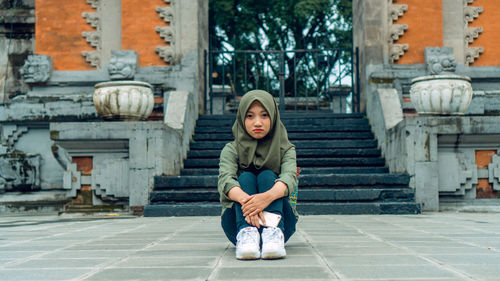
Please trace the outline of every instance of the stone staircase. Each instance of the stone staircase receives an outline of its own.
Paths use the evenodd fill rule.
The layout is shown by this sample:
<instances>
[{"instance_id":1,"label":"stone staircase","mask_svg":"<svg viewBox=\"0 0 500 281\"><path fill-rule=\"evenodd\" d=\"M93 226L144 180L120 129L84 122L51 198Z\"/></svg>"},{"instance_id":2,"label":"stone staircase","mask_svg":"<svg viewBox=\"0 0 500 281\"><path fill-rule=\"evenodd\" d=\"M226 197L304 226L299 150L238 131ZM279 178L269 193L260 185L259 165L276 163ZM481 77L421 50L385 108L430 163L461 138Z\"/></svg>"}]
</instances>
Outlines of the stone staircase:
<instances>
[{"instance_id":1,"label":"stone staircase","mask_svg":"<svg viewBox=\"0 0 500 281\"><path fill-rule=\"evenodd\" d=\"M281 119L288 131L290 141L296 146L298 167L301 167L297 208L299 214L309 215L318 214L409 214L420 213L420 206L414 202L414 190L408 187L409 179L408 174L390 174L372 133L367 119L361 114L310 114L283 115ZM150 204L144 208L144 216L178 216L201 215L219 215L221 211L217 189L217 178L220 151L226 143L233 140L231 129L234 122L234 115L202 115L197 122L194 138L180 176L155 176L155 187L150 196Z\"/></svg>"}]
</instances>

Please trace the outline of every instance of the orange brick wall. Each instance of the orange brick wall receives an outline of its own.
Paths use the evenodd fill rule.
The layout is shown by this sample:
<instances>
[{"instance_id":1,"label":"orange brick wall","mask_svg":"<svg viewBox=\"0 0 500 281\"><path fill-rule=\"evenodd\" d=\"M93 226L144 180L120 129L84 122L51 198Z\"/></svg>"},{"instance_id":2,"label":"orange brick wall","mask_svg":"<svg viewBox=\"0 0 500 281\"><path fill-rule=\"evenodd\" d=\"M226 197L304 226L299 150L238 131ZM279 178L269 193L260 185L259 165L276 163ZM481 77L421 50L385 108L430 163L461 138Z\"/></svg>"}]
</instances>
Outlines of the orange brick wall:
<instances>
[{"instance_id":1,"label":"orange brick wall","mask_svg":"<svg viewBox=\"0 0 500 281\"><path fill-rule=\"evenodd\" d=\"M127 50L136 50L139 57L139 66L163 66L168 64L155 52L155 46L167 46L167 44L155 29L156 26L166 26L167 24L159 15L156 11L156 7L167 6L163 0L122 0L122 49Z\"/></svg>"},{"instance_id":2,"label":"orange brick wall","mask_svg":"<svg viewBox=\"0 0 500 281\"><path fill-rule=\"evenodd\" d=\"M476 0L469 6L479 6L483 7L483 12L479 14L479 17L469 24L469 27L482 27L483 31L479 36L472 44L469 44L470 47L478 47L480 46L484 48L484 51L470 66L496 66L500 65L500 31L498 23L498 19L500 18L500 6L498 1L486 0Z\"/></svg>"},{"instance_id":3,"label":"orange brick wall","mask_svg":"<svg viewBox=\"0 0 500 281\"><path fill-rule=\"evenodd\" d=\"M35 53L42 55L48 55L53 59L54 70L91 70L96 69L87 63L82 55L82 51L91 51L96 50L85 41L87 40L82 36L82 31L94 31L92 27L86 23L85 19L81 16L83 12L96 12L85 0L73 0L69 1L55 0L36 0L35 4L36 10Z\"/></svg>"},{"instance_id":4,"label":"orange brick wall","mask_svg":"<svg viewBox=\"0 0 500 281\"><path fill-rule=\"evenodd\" d=\"M398 0L395 4L408 4L408 10L404 13L405 14L394 23L399 24L408 24L408 29L399 39L396 43L401 44L409 44L409 48L405 53L397 62L399 64L418 64L425 63L424 50L427 47L443 47L443 28L442 5L442 1L430 0Z\"/></svg>"}]
</instances>

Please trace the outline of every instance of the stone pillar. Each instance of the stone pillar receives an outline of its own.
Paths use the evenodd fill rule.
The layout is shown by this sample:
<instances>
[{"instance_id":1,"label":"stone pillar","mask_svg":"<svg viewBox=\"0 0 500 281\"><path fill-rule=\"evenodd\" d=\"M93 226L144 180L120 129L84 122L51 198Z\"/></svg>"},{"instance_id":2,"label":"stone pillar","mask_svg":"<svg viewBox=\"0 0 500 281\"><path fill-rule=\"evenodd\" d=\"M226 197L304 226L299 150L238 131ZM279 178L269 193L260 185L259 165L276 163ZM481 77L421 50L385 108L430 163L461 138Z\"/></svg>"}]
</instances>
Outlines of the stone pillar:
<instances>
[{"instance_id":1,"label":"stone pillar","mask_svg":"<svg viewBox=\"0 0 500 281\"><path fill-rule=\"evenodd\" d=\"M456 59L458 63L464 64L464 6L457 4L457 0L442 0L443 12L443 45L446 47L453 47L453 54Z\"/></svg>"},{"instance_id":2,"label":"stone pillar","mask_svg":"<svg viewBox=\"0 0 500 281\"><path fill-rule=\"evenodd\" d=\"M111 50L121 50L121 0L107 0L105 1L100 1L99 4L100 5L98 11L100 23L102 43L101 41L101 68L110 61L111 57Z\"/></svg>"},{"instance_id":3,"label":"stone pillar","mask_svg":"<svg viewBox=\"0 0 500 281\"><path fill-rule=\"evenodd\" d=\"M387 42L388 30L388 0L354 0L352 5L353 11L353 42L354 48L359 48L359 52L360 94L360 109L363 113L366 109L366 88L369 78L366 69L367 65L374 65L383 64L388 62L388 46Z\"/></svg>"}]
</instances>

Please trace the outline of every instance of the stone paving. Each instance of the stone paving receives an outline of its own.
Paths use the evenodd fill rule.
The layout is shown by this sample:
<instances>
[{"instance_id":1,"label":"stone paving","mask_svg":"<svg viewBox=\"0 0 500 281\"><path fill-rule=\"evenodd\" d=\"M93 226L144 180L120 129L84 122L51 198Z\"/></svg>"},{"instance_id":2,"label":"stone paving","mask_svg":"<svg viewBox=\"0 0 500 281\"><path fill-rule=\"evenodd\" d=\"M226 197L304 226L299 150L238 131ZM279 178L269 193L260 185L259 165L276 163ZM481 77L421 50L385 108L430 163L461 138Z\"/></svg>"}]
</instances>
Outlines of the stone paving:
<instances>
[{"instance_id":1,"label":"stone paving","mask_svg":"<svg viewBox=\"0 0 500 281\"><path fill-rule=\"evenodd\" d=\"M221 280L459 280L500 280L500 214L484 213L428 213L423 215L345 216L302 216L298 225L298 231L287 244L287 258L280 260L239 261L235 259L234 248L226 239L219 225L219 217L188 217L152 218L102 215L94 216L62 216L50 215L28 216L0 216L0 280Z\"/></svg>"}]
</instances>

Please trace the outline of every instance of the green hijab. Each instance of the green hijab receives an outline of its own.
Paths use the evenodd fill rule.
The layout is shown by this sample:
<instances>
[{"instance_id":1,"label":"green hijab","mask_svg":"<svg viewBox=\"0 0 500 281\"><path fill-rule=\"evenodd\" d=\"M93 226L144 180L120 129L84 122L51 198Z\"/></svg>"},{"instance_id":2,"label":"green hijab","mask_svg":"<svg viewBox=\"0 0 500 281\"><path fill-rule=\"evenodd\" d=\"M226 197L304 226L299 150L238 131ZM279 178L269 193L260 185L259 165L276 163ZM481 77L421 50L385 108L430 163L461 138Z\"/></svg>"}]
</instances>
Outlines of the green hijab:
<instances>
[{"instance_id":1,"label":"green hijab","mask_svg":"<svg viewBox=\"0 0 500 281\"><path fill-rule=\"evenodd\" d=\"M235 139L234 144L237 150L238 156L239 168L246 169L252 166L258 169L266 168L271 170L278 175L280 174L282 157L287 150L293 146L288 139L287 132L283 124L280 119L279 111L275 101L271 94L262 90L253 90L246 93L242 98L239 105L235 122L232 128L232 131ZM245 129L245 116L252 103L256 100L260 102L269 114L271 121L270 131L265 137L259 140L252 138Z\"/></svg>"}]
</instances>

